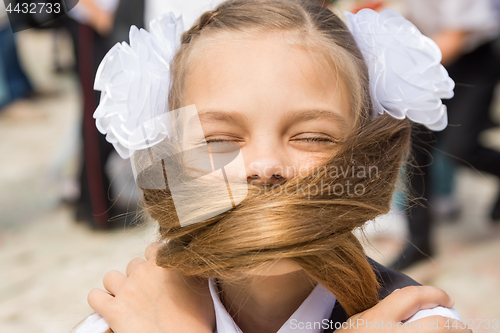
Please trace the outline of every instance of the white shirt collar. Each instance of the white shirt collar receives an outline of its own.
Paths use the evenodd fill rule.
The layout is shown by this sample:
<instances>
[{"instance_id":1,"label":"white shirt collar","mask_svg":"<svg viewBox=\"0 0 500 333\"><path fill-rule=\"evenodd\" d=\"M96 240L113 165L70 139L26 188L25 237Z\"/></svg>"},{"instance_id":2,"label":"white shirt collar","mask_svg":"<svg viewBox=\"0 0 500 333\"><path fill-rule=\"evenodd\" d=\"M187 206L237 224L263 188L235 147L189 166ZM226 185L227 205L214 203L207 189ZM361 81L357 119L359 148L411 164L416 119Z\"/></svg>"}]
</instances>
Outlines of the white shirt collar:
<instances>
[{"instance_id":1,"label":"white shirt collar","mask_svg":"<svg viewBox=\"0 0 500 333\"><path fill-rule=\"evenodd\" d=\"M299 307L278 331L277 333L294 333L298 332L305 333L318 333L322 332L322 321L329 319L336 301L336 297L320 284L318 284ZM219 290L217 285L215 279L209 279L209 286L212 299L214 303L216 318L216 333L242 333L241 329L239 328L225 308L220 299L219 294Z\"/></svg>"}]
</instances>

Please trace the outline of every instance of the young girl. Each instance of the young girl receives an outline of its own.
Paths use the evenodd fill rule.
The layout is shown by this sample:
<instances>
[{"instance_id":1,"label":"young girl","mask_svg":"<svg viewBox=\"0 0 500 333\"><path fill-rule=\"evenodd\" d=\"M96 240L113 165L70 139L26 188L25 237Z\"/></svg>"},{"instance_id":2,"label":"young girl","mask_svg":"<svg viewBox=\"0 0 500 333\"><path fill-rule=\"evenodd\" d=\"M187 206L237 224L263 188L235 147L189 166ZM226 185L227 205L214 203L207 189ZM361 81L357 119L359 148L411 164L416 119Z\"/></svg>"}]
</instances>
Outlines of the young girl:
<instances>
[{"instance_id":1,"label":"young girl","mask_svg":"<svg viewBox=\"0 0 500 333\"><path fill-rule=\"evenodd\" d=\"M95 115L99 129L106 134L122 156L131 158L146 210L158 224L162 243L147 253L148 262L136 259L127 266L127 276L113 270L104 277L104 285L109 293L96 289L89 294L89 303L100 315L90 316L78 332L103 332L110 326L115 332L293 332L330 332L334 330L392 331L402 322L427 324L407 327L412 332L446 331L444 317L423 318L438 315L459 319L446 293L430 287L403 288L417 283L406 276L387 269L367 257L352 231L375 217L388 212L398 174L405 157L411 134L410 119L440 131L446 124L446 112L439 98L451 97L453 84L439 63L439 49L392 10L379 14L368 10L347 18L349 28L330 10L310 0L230 0L203 14L194 26L182 35L180 46L174 44L178 18L170 16L151 23L151 34L131 29L131 48L123 44L116 46L103 61L95 86L104 93ZM349 319L358 327L341 325ZM469 330L450 327L446 332ZM168 114L163 97L168 93L168 102Z\"/></svg>"}]
</instances>

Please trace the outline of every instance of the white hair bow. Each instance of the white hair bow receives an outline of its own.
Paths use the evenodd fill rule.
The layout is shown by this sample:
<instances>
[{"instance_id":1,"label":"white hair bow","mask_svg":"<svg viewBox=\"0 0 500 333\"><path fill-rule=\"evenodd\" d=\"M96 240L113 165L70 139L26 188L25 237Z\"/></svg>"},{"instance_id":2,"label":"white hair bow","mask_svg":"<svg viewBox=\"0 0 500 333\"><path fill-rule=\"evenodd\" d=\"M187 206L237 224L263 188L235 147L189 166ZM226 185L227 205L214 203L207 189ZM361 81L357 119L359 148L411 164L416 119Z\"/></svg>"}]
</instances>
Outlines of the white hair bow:
<instances>
[{"instance_id":1,"label":"white hair bow","mask_svg":"<svg viewBox=\"0 0 500 333\"><path fill-rule=\"evenodd\" d=\"M181 16L168 13L150 22L150 32L132 25L129 33L130 45L124 42L115 44L105 56L98 68L93 89L101 91L100 104L94 114L98 130L106 136L107 141L113 144L116 150L122 158L128 158L137 150L148 148L160 142L167 137L170 131L168 119L168 94L171 87L170 72L170 63L180 44L180 37L184 30Z\"/></svg>"},{"instance_id":2,"label":"white hair bow","mask_svg":"<svg viewBox=\"0 0 500 333\"><path fill-rule=\"evenodd\" d=\"M378 13L370 9L363 9L356 14L344 12L348 27L352 34L365 59L369 70L370 90L375 115L385 112L398 119L402 119L406 117L415 122L420 123L432 130L439 131L444 129L447 125L447 113L446 106L442 104L441 98L453 98L454 82L449 76L446 70L441 64L442 54L436 43L424 35L410 22L394 10L388 9Z\"/></svg>"}]
</instances>

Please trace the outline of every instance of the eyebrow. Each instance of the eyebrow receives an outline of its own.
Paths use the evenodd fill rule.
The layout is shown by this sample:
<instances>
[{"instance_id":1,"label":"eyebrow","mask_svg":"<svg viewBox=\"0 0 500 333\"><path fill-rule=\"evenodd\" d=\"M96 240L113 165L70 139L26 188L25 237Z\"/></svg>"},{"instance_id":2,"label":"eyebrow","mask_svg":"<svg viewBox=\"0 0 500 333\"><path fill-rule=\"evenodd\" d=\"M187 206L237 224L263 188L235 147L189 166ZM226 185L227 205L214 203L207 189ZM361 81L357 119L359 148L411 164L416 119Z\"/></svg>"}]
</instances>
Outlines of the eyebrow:
<instances>
[{"instance_id":1,"label":"eyebrow","mask_svg":"<svg viewBox=\"0 0 500 333\"><path fill-rule=\"evenodd\" d=\"M239 112L235 111L222 111L210 109L206 109L199 112L198 115L200 121L209 122L216 122L239 123L247 123L248 119L245 115Z\"/></svg>"},{"instance_id":2,"label":"eyebrow","mask_svg":"<svg viewBox=\"0 0 500 333\"><path fill-rule=\"evenodd\" d=\"M347 129L348 125L345 119L341 115L337 113L332 110L316 109L298 109L290 111L290 115L287 120L291 123L295 123L312 120L319 119L329 119L339 123L342 128Z\"/></svg>"},{"instance_id":3,"label":"eyebrow","mask_svg":"<svg viewBox=\"0 0 500 333\"><path fill-rule=\"evenodd\" d=\"M289 123L295 123L318 119L329 119L339 123L342 128L348 128L346 120L340 115L332 110L316 109L297 109L289 111L286 121ZM199 112L198 115L200 121L207 122L247 123L248 123L248 118L243 114L236 111L221 111L210 109L206 109Z\"/></svg>"}]
</instances>

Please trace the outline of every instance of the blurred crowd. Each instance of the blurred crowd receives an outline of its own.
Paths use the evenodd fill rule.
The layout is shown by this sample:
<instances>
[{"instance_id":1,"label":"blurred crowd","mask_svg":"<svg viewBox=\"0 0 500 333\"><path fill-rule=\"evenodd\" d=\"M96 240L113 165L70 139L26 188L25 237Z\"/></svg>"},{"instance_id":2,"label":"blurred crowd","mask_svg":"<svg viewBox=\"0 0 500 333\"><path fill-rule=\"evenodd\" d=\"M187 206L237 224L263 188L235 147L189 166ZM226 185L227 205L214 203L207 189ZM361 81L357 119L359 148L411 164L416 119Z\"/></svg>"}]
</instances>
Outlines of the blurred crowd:
<instances>
[{"instance_id":1,"label":"blurred crowd","mask_svg":"<svg viewBox=\"0 0 500 333\"><path fill-rule=\"evenodd\" d=\"M500 152L484 146L480 138L482 132L498 125L492 121L491 112L497 86L500 81L500 0L403 0L407 17L419 28L421 32L434 40L442 51L442 63L455 83L455 95L452 99L443 101L448 109L448 127L441 132L431 132L422 127L416 128L413 137L414 162L419 168L414 168L410 184L416 196L421 197L423 205L416 205L408 211L410 242L404 249L400 257L393 264L393 268L402 269L433 254L434 250L431 240L432 227L436 218L432 213L427 202L433 203L440 208L444 217L457 218L460 213L460 206L454 194L454 176L457 165L462 165L500 177ZM496 199L489 215L492 223L500 223L500 191L498 191Z\"/></svg>"},{"instance_id":2,"label":"blurred crowd","mask_svg":"<svg viewBox=\"0 0 500 333\"><path fill-rule=\"evenodd\" d=\"M455 171L459 165L500 177L500 151L486 147L480 138L484 131L499 125L492 118L492 107L500 79L500 0L340 0L335 1L323 1L324 5L355 11L367 8L378 10L395 6L426 35L433 39L442 51L442 63L456 83L455 98L443 101L448 109L449 126L443 132L430 132L426 128L415 126L413 137L413 161L406 168L412 175L407 184L413 189L409 197L400 193L395 196L396 207L407 215L411 238L391 267L402 270L434 254L431 232L436 219L456 220L461 213L459 201L455 194ZM74 176L80 193L74 198L67 198L74 209L75 220L83 222L96 229L106 229L126 226L134 223L134 205L126 207L115 204L108 194L111 176L106 166L114 152L113 148L96 129L93 114L100 101L100 94L92 88L98 66L108 50L117 42L128 41L128 34L131 24L143 29L151 19L172 9L187 14L185 20L187 27L202 10L208 8L211 0L80 0L68 14L40 26L32 25L36 29L45 29L56 34L62 31L71 36L75 65L71 68L63 68L55 61L54 70L70 70L78 79L82 96L81 115L81 136L82 148L78 174ZM16 35L11 30L3 2L0 2L0 118L3 109L17 100L41 98L21 65L16 45ZM500 190L489 214L492 224L500 224ZM54 48L56 60L58 50Z\"/></svg>"}]
</instances>

